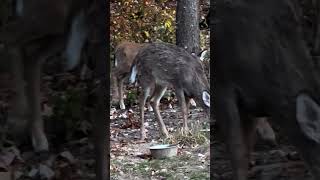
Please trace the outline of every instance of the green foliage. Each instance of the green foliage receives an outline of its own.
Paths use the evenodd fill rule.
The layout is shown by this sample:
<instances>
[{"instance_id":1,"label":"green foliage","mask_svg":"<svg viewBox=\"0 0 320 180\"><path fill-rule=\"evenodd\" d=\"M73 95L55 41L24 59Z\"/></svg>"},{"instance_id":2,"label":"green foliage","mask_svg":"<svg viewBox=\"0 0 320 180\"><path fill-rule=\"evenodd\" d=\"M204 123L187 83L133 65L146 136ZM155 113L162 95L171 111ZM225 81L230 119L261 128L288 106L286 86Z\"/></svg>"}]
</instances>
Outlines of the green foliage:
<instances>
[{"instance_id":1,"label":"green foliage","mask_svg":"<svg viewBox=\"0 0 320 180\"><path fill-rule=\"evenodd\" d=\"M152 0L115 0L111 5L111 25L110 29L111 33L111 46L115 47L114 46L120 42L124 40L136 42L152 42L160 40L166 42L175 43L175 3L171 3L173 1L163 0L156 2Z\"/></svg>"},{"instance_id":2,"label":"green foliage","mask_svg":"<svg viewBox=\"0 0 320 180\"><path fill-rule=\"evenodd\" d=\"M132 106L135 102L137 98L137 91L135 91L129 90L127 94L127 96L126 100L125 100L127 105Z\"/></svg>"}]
</instances>

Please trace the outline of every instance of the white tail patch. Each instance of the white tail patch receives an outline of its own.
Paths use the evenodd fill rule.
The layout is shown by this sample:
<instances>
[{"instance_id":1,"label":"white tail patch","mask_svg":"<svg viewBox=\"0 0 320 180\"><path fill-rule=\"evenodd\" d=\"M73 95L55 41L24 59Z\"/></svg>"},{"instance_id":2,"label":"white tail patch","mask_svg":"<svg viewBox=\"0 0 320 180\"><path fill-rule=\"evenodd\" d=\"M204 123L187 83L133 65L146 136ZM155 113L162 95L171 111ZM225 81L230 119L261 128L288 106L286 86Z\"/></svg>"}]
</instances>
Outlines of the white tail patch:
<instances>
[{"instance_id":1,"label":"white tail patch","mask_svg":"<svg viewBox=\"0 0 320 180\"><path fill-rule=\"evenodd\" d=\"M306 136L318 143L320 143L320 108L319 106L312 98L305 94L301 94L297 97L296 102L296 117L302 131Z\"/></svg>"},{"instance_id":2,"label":"white tail patch","mask_svg":"<svg viewBox=\"0 0 320 180\"><path fill-rule=\"evenodd\" d=\"M114 63L115 67L119 66L118 65L118 62L116 57Z\"/></svg>"},{"instance_id":3,"label":"white tail patch","mask_svg":"<svg viewBox=\"0 0 320 180\"><path fill-rule=\"evenodd\" d=\"M131 84L135 82L136 77L137 73L137 69L135 64L132 68L131 72L130 79L129 79Z\"/></svg>"},{"instance_id":4,"label":"white tail patch","mask_svg":"<svg viewBox=\"0 0 320 180\"><path fill-rule=\"evenodd\" d=\"M202 95L202 99L204 103L207 107L210 107L210 95L207 91L203 91Z\"/></svg>"},{"instance_id":5,"label":"white tail patch","mask_svg":"<svg viewBox=\"0 0 320 180\"><path fill-rule=\"evenodd\" d=\"M20 17L23 15L23 11L24 7L23 8L24 5L23 0L17 0L16 3L16 12L17 16L21 16Z\"/></svg>"},{"instance_id":6,"label":"white tail patch","mask_svg":"<svg viewBox=\"0 0 320 180\"><path fill-rule=\"evenodd\" d=\"M66 50L67 68L68 70L72 69L80 62L81 52L82 49L85 43L88 33L88 29L85 18L85 14L82 10L73 20L69 37L67 45Z\"/></svg>"}]
</instances>

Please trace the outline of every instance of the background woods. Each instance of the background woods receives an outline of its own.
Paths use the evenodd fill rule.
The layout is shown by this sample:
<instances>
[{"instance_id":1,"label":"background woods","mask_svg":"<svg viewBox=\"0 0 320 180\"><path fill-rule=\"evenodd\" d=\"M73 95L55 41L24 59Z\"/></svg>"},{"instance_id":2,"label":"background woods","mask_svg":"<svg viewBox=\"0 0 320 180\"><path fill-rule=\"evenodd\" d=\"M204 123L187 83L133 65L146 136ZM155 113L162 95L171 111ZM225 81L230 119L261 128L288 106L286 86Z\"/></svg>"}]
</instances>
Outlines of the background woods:
<instances>
[{"instance_id":1,"label":"background woods","mask_svg":"<svg viewBox=\"0 0 320 180\"><path fill-rule=\"evenodd\" d=\"M177 4L176 0L121 0L112 0L111 3L111 21L110 25L111 39L111 47L113 48L119 43L124 40L142 43L143 42L154 42L158 40L170 43L176 43L176 8ZM209 8L209 1L205 0L200 0L199 3L199 21L207 15ZM208 31L204 32L201 32L202 41L201 42L201 48L208 47L210 42L203 39L209 39L204 36L208 35Z\"/></svg>"},{"instance_id":2,"label":"background woods","mask_svg":"<svg viewBox=\"0 0 320 180\"><path fill-rule=\"evenodd\" d=\"M134 58L140 46L136 44L122 44L115 51L115 47L123 41L135 42L138 43L159 42L159 41L178 45L183 48L187 47L188 52L194 52L196 55L200 53L200 48L209 50L209 28L203 20L208 12L209 8L209 1L207 0L184 2L186 1L164 0L118 0L111 2L111 46L116 56L111 55L113 69L117 71L111 75L115 78L125 76L124 80L125 84L123 95L124 99L124 104L116 102L112 103L110 116L111 120L111 175L112 179L144 179L148 177L156 179L209 179L208 164L208 153L209 143L208 135L209 119L200 107L192 107L188 116L188 123L191 128L190 133L181 134L182 120L182 115L174 92L171 88L165 92L163 97L160 101L160 109L161 115L169 133L173 136L170 138L161 137L160 126L155 118L159 115L153 115L153 112L144 111L144 125L147 136L146 141L138 141L141 127L141 115L139 105L139 97L142 93L138 83L146 80L139 76L137 86L132 85L127 83L129 79L130 73L128 70L128 65L121 63L120 58L122 58L128 62ZM152 144L171 143L179 145L178 156L173 158L160 160L152 158L148 149ZM206 75L209 76L209 52L203 58L205 63ZM116 99L117 95L122 94L114 90L111 97ZM158 56L153 58L156 61L150 64L162 64L157 60ZM170 62L175 65L176 57ZM176 9L179 2L180 9ZM190 12L194 13L190 16L187 16ZM182 31L176 31L178 27ZM117 57L117 63L113 62ZM176 39L178 36L180 41ZM179 24L176 23L180 20Z\"/></svg>"}]
</instances>

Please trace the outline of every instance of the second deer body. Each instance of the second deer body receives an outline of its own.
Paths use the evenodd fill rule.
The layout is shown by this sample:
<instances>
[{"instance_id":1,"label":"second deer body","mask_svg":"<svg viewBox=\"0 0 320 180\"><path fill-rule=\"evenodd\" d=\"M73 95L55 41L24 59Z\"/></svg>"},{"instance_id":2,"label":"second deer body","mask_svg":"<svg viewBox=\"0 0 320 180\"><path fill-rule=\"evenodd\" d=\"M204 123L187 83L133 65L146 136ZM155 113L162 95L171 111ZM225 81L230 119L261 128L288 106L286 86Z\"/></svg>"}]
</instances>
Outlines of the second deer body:
<instances>
[{"instance_id":1,"label":"second deer body","mask_svg":"<svg viewBox=\"0 0 320 180\"><path fill-rule=\"evenodd\" d=\"M151 95L152 102L151 103L162 133L168 137L169 135L159 111L159 102L168 87L173 87L175 91L182 112L183 122L183 130L188 131L187 121L190 98L194 98L197 103L208 113L210 106L210 95L209 93L210 89L208 81L205 75L203 67L200 60L183 49L174 45L166 43L151 43L140 50L135 59L131 71L130 82L134 83L137 74L139 84L142 88L142 93L139 99L141 120L141 139L145 139L146 137L144 125L144 106L149 95ZM155 90L151 91L152 87Z\"/></svg>"}]
</instances>

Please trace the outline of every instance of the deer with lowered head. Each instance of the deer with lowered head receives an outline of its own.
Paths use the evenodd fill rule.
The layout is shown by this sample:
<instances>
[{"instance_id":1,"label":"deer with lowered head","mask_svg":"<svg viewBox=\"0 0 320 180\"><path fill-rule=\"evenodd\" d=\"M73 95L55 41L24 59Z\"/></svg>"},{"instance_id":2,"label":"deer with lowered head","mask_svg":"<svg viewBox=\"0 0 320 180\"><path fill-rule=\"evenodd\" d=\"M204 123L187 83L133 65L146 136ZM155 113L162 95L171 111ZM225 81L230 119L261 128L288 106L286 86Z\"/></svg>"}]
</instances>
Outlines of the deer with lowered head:
<instances>
[{"instance_id":1,"label":"deer with lowered head","mask_svg":"<svg viewBox=\"0 0 320 180\"><path fill-rule=\"evenodd\" d=\"M254 132L256 124L256 120L248 120L248 117L270 117L270 122L278 125L280 131L289 138L289 142L296 147L315 180L320 178L320 95L319 70L313 60L304 38L303 27L299 14L302 10L298 1L282 0L262 0L258 3L254 1L236 0L238 1L217 0L215 16L210 16L215 28L215 70L214 74L215 92L214 96L215 104L214 112L218 122L220 124L223 136L229 150L234 180L247 180L249 176L248 172L251 155Z\"/></svg>"},{"instance_id":2,"label":"deer with lowered head","mask_svg":"<svg viewBox=\"0 0 320 180\"><path fill-rule=\"evenodd\" d=\"M167 88L170 87L174 88L182 112L183 122L183 129L185 132L188 130L187 121L189 110L189 102L194 98L199 105L208 113L209 112L210 104L209 84L204 72L203 64L197 56L189 54L188 52L183 49L172 44L164 43L151 43L147 46L142 47L134 59L131 70L130 82L134 83L137 77L139 85L142 87L142 92L139 98L139 104L141 123L141 139L145 139L146 135L144 125L144 107L149 95L155 115L160 127L162 134L168 137L168 132L160 114L159 107L159 103ZM276 144L275 134L266 118L257 118L257 132L263 140L272 144Z\"/></svg>"},{"instance_id":3,"label":"deer with lowered head","mask_svg":"<svg viewBox=\"0 0 320 180\"><path fill-rule=\"evenodd\" d=\"M120 109L125 109L125 106L123 96L124 95L123 90L124 80L130 76L130 69L132 65L134 59L137 54L141 48L148 45L148 43L137 43L125 41L123 41L116 46L115 51L115 60L114 67L111 74L112 74L113 97L114 97L119 100ZM149 111L152 111L153 109L149 102L150 101L146 101L147 105ZM195 106L194 100L190 100L191 105Z\"/></svg>"},{"instance_id":4,"label":"deer with lowered head","mask_svg":"<svg viewBox=\"0 0 320 180\"><path fill-rule=\"evenodd\" d=\"M139 102L141 122L141 139L145 139L146 135L144 125L144 107L148 96L151 96L151 102L156 118L158 121L162 134L168 137L169 135L159 111L159 102L168 87L173 87L182 112L183 122L183 130L184 132L188 131L187 119L189 107L189 102L192 97L208 114L210 106L210 95L209 93L210 89L209 84L204 72L204 69L201 62L197 57L192 55L185 50L172 44L166 43L151 43L147 46L143 47L135 57L131 70L130 82L134 83L137 75L139 85L142 87L142 92L139 98ZM150 90L154 87L153 91Z\"/></svg>"}]
</instances>

